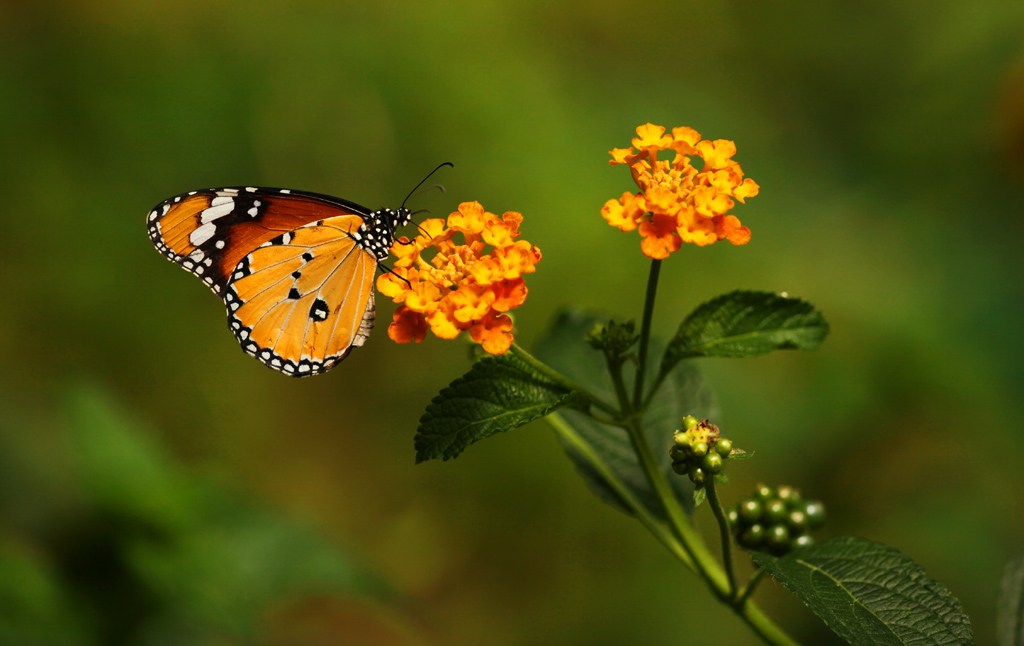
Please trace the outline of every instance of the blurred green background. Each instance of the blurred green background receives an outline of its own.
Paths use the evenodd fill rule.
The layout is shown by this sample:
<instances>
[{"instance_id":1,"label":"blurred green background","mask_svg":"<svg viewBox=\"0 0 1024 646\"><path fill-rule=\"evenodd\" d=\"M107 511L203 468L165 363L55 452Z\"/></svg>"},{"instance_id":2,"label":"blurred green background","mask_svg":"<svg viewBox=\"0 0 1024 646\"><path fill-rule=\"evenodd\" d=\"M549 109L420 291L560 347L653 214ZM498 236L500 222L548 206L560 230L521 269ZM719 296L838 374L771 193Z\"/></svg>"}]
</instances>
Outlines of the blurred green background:
<instances>
[{"instance_id":1,"label":"blurred green background","mask_svg":"<svg viewBox=\"0 0 1024 646\"><path fill-rule=\"evenodd\" d=\"M742 167L763 189L735 212L754 234L746 247L686 248L664 264L654 329L664 337L702 300L737 287L789 292L819 306L834 330L820 351L701 363L720 394L723 431L757 456L734 471L727 502L749 492L756 480L793 484L830 505L829 532L877 539L905 551L962 600L981 643L991 642L1000 569L1024 544L1024 363L1021 245L1024 177L1024 3L991 0L672 3L578 2L210 2L112 1L0 3L0 292L0 644L755 644L754 638L634 522L590 495L543 423L475 445L455 462L413 465L412 433L429 398L468 367L464 344L435 340L399 347L382 332L326 376L297 381L273 372L241 353L210 290L154 252L143 228L148 209L169 195L219 184L283 186L334 194L374 207L398 204L412 186L442 160L456 165L437 176L449 192L426 194L414 206L443 216L463 200L524 213L523 235L545 252L517 320L520 341L529 348L559 309L570 304L638 318L648 265L635 234L622 234L600 219L601 204L631 188L627 171L607 164L607 150L627 146L635 127L648 121L736 141ZM812 645L835 641L798 602L766 582L757 597L794 636ZM393 304L379 299L380 321L390 320Z\"/></svg>"}]
</instances>

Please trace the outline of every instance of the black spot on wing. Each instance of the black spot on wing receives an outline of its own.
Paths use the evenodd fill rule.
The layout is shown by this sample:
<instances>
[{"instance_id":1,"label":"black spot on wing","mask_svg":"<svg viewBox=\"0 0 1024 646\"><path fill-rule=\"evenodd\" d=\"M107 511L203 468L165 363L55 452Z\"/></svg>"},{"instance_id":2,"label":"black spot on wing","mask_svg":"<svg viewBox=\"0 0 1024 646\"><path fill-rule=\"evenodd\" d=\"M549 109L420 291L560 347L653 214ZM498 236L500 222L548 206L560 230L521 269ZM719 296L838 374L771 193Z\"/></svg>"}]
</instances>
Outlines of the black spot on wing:
<instances>
[{"instance_id":1,"label":"black spot on wing","mask_svg":"<svg viewBox=\"0 0 1024 646\"><path fill-rule=\"evenodd\" d=\"M309 318L315 321L325 321L330 312L327 303L321 298L317 298L312 305L309 312Z\"/></svg>"}]
</instances>

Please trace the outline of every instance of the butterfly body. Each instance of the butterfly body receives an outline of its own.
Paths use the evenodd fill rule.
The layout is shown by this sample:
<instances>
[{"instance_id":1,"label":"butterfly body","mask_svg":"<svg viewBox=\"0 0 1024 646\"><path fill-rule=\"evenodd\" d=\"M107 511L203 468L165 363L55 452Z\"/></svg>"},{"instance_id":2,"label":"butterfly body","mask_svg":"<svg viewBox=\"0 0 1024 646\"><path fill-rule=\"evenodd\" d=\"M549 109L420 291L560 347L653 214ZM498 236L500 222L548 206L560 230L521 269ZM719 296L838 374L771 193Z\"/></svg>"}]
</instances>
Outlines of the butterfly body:
<instances>
[{"instance_id":1,"label":"butterfly body","mask_svg":"<svg viewBox=\"0 0 1024 646\"><path fill-rule=\"evenodd\" d=\"M197 276L225 302L230 327L244 351L276 370L294 376L307 376L327 371L365 341L374 323L373 283L378 263L387 258L396 228L411 221L408 209L372 211L349 201L325 195L287 189L247 187L228 187L193 191L166 199L147 214L147 226L151 241L164 256Z\"/></svg>"}]
</instances>

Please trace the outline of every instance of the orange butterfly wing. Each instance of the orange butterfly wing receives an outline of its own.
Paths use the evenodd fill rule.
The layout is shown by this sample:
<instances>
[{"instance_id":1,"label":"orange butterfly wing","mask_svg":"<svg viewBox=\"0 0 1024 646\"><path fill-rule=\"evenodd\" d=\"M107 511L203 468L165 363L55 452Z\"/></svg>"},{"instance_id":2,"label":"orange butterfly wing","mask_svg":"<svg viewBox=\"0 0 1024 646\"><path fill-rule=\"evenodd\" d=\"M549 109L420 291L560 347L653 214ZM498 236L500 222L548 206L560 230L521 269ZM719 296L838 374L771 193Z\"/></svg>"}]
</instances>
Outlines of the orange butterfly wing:
<instances>
[{"instance_id":1,"label":"orange butterfly wing","mask_svg":"<svg viewBox=\"0 0 1024 646\"><path fill-rule=\"evenodd\" d=\"M384 244L391 245L379 228L372 228L374 215L365 207L334 197L285 189L233 187L190 192L167 199L149 213L147 223L151 241L164 256L202 279L226 304L230 327L245 351L274 369L295 376L305 376L327 371L367 338L374 321L373 280L378 262L374 252L386 255ZM377 250L366 248L376 243Z\"/></svg>"},{"instance_id":2,"label":"orange butterfly wing","mask_svg":"<svg viewBox=\"0 0 1024 646\"><path fill-rule=\"evenodd\" d=\"M230 278L224 297L229 309L229 324L244 350L270 367L295 376L318 374L331 368L355 347L363 344L373 326L374 318L373 280L376 272L376 259L350 236L355 232L352 216L341 216L306 225L268 241L241 260Z\"/></svg>"}]
</instances>

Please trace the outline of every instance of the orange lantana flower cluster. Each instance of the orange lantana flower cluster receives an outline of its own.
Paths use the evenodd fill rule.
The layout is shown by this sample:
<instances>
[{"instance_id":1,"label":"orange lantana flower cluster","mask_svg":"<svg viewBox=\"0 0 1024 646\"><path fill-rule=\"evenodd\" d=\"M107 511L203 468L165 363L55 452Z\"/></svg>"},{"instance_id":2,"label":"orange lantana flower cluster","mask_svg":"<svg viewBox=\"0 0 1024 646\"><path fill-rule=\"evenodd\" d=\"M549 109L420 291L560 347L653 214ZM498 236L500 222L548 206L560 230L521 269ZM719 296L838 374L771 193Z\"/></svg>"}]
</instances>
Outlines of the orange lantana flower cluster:
<instances>
[{"instance_id":1,"label":"orange lantana flower cluster","mask_svg":"<svg viewBox=\"0 0 1024 646\"><path fill-rule=\"evenodd\" d=\"M398 343L421 342L429 329L439 338L453 339L466 330L490 354L504 354L513 342L511 318L504 313L521 305L528 294L523 275L534 271L541 258L540 250L526 241L517 241L522 215L508 211L501 217L485 211L478 202L465 202L446 219L429 219L418 225L422 233L411 241L404 237L397 239L390 251L396 257L393 272L382 274L377 281L378 290L401 305L395 312L387 334ZM453 239L456 234L463 234L463 244L457 244ZM429 248L435 252L432 258L422 256Z\"/></svg>"},{"instance_id":2,"label":"orange lantana flower cluster","mask_svg":"<svg viewBox=\"0 0 1024 646\"><path fill-rule=\"evenodd\" d=\"M734 199L744 202L745 198L757 195L759 187L752 179L744 179L740 165L731 159L736 152L736 145L729 140L702 141L699 132L687 127L674 128L671 135L665 135L665 128L648 123L635 129L638 136L632 139L632 148L611 150L611 164L627 164L640 191L636 195L626 191L620 199L609 200L602 209L602 215L610 224L626 232L638 229L643 239L641 247L644 254L653 259L663 259L681 248L683 241L704 246L725 239L739 246L750 240L750 230L742 226L738 218L727 213L734 207ZM671 162L657 159L658 152L671 150L676 154ZM704 163L699 170L690 164L693 156L701 157Z\"/></svg>"}]
</instances>

